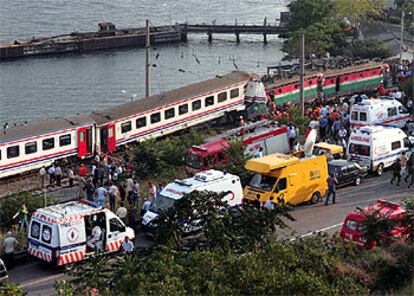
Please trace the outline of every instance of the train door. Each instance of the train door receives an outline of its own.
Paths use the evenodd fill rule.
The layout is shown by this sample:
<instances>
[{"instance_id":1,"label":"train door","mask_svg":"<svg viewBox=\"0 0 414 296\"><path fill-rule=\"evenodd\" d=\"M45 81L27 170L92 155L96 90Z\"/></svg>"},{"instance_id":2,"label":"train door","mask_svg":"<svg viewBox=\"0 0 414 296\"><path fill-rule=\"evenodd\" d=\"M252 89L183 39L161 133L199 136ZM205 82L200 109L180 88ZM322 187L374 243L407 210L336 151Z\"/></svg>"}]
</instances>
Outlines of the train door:
<instances>
[{"instance_id":1,"label":"train door","mask_svg":"<svg viewBox=\"0 0 414 296\"><path fill-rule=\"evenodd\" d=\"M100 128L100 149L101 153L112 152L116 150L115 126L114 124L113 124L108 124L107 126Z\"/></svg>"},{"instance_id":2,"label":"train door","mask_svg":"<svg viewBox=\"0 0 414 296\"><path fill-rule=\"evenodd\" d=\"M114 152L116 149L116 141L115 128L115 124L108 124L107 127L107 140L108 152Z\"/></svg>"},{"instance_id":3,"label":"train door","mask_svg":"<svg viewBox=\"0 0 414 296\"><path fill-rule=\"evenodd\" d=\"M341 83L340 79L340 75L339 74L336 78L336 80L335 89L336 93L340 92L340 83Z\"/></svg>"},{"instance_id":4,"label":"train door","mask_svg":"<svg viewBox=\"0 0 414 296\"><path fill-rule=\"evenodd\" d=\"M78 156L81 157L81 158L86 156L87 152L87 139L86 141L87 133L87 129L85 128L79 128L78 131Z\"/></svg>"}]
</instances>

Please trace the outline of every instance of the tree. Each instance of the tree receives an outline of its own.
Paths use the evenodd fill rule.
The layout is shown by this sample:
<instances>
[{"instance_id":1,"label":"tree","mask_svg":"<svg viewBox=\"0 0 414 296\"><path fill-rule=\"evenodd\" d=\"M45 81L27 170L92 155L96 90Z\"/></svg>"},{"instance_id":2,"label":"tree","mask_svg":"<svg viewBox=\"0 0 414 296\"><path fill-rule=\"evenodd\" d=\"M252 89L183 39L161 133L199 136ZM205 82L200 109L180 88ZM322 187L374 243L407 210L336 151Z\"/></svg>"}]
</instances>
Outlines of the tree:
<instances>
[{"instance_id":1,"label":"tree","mask_svg":"<svg viewBox=\"0 0 414 296\"><path fill-rule=\"evenodd\" d=\"M319 56L324 56L328 52L334 56L341 54L346 46L346 36L343 30L339 24L333 20L328 18L316 22L303 29L301 29L290 34L290 38L283 44L283 49L289 56L294 57L299 56L299 38L301 34L305 34L305 47L306 53L314 53Z\"/></svg>"},{"instance_id":2,"label":"tree","mask_svg":"<svg viewBox=\"0 0 414 296\"><path fill-rule=\"evenodd\" d=\"M322 20L331 16L334 10L334 3L330 0L296 0L291 2L288 6L291 13L288 26L290 32L294 32L299 30L304 29L312 25L316 22L322 21Z\"/></svg>"},{"instance_id":3,"label":"tree","mask_svg":"<svg viewBox=\"0 0 414 296\"><path fill-rule=\"evenodd\" d=\"M335 0L336 7L339 18L340 17L349 19L355 28L359 28L362 21L371 16L379 16L383 13L382 8L387 4L388 0Z\"/></svg>"},{"instance_id":4,"label":"tree","mask_svg":"<svg viewBox=\"0 0 414 296\"><path fill-rule=\"evenodd\" d=\"M383 43L379 41L374 39L369 39L371 40L357 41L352 45L352 53L355 58L368 59L380 58L383 59L390 57L392 55L391 51L387 48L385 47Z\"/></svg>"}]
</instances>

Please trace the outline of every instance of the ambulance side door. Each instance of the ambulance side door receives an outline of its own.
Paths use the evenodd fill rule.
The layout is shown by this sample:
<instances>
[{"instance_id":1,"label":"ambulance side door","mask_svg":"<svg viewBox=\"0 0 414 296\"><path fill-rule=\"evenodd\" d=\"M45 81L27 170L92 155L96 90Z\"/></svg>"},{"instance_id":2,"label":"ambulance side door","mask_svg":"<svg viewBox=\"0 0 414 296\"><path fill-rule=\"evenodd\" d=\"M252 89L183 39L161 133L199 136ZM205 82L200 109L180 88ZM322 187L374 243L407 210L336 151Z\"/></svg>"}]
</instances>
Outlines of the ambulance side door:
<instances>
[{"instance_id":1,"label":"ambulance side door","mask_svg":"<svg viewBox=\"0 0 414 296\"><path fill-rule=\"evenodd\" d=\"M108 215L107 213L107 239L106 243L108 247L106 249L111 252L119 250L123 241L125 237L126 229L124 225L122 223L119 218L114 215Z\"/></svg>"}]
</instances>

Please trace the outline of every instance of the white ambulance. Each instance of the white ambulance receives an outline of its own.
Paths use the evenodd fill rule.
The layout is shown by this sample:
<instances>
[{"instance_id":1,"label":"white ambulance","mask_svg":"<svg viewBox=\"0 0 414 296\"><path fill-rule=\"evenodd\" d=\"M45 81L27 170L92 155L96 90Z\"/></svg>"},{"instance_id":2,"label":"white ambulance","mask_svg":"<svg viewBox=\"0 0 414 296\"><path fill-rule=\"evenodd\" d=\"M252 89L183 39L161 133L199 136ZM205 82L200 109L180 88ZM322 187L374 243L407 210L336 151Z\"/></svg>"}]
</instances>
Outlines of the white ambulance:
<instances>
[{"instance_id":1,"label":"white ambulance","mask_svg":"<svg viewBox=\"0 0 414 296\"><path fill-rule=\"evenodd\" d=\"M34 212L30 223L30 230L28 234L28 248L27 250L29 254L42 260L58 266L72 267L73 263L81 261L94 254L96 250L108 253L116 252L120 250L122 243L126 237L132 240L135 238L134 230L126 226L116 215L106 208L98 207L87 201L82 201L78 202L71 202L39 209ZM93 230L98 225L100 235L95 241L97 248L91 249L90 244L93 238L92 234Z\"/></svg>"},{"instance_id":2,"label":"white ambulance","mask_svg":"<svg viewBox=\"0 0 414 296\"><path fill-rule=\"evenodd\" d=\"M183 180L177 180L167 185L155 199L155 203L151 206L150 210L146 212L142 219L142 225L148 230L152 229L150 223L157 218L160 212L173 206L175 202L180 199L185 195L197 190L198 191L204 191L220 193L225 192L230 192L224 199L230 206L236 206L242 204L243 192L242 185L238 176L216 170L209 170L203 172L197 173L194 177Z\"/></svg>"},{"instance_id":3,"label":"white ambulance","mask_svg":"<svg viewBox=\"0 0 414 296\"><path fill-rule=\"evenodd\" d=\"M391 166L400 156L403 151L409 151L412 145L406 134L401 129L397 128L378 126L372 126L370 127L363 127L351 133L347 149L347 155L348 159L357 162L362 166L366 166L371 172L375 172L379 175L382 175L384 169Z\"/></svg>"},{"instance_id":4,"label":"white ambulance","mask_svg":"<svg viewBox=\"0 0 414 296\"><path fill-rule=\"evenodd\" d=\"M392 98L385 97L381 97L381 99L367 99L362 101L361 103L355 104L351 107L350 123L352 127L368 126L373 125L380 125L403 128L408 120L412 119L412 117L405 107L398 101Z\"/></svg>"}]
</instances>

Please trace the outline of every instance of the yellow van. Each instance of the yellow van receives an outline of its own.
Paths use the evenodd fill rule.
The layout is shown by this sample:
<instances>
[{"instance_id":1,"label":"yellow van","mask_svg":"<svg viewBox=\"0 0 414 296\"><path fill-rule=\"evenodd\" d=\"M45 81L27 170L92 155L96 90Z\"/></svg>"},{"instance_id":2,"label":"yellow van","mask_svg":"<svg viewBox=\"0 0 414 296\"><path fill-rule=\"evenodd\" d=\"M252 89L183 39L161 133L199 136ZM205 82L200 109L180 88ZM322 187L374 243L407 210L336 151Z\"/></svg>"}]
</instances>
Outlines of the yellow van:
<instances>
[{"instance_id":1,"label":"yellow van","mask_svg":"<svg viewBox=\"0 0 414 296\"><path fill-rule=\"evenodd\" d=\"M272 154L264 157L248 160L245 166L245 168L254 174L250 180L249 184L244 188L244 199L254 203L267 201L271 199L276 203L285 203L295 205L307 202L317 203L321 197L326 195L328 173L326 156L322 155L305 158L299 158L292 155L276 154Z\"/></svg>"}]
</instances>

